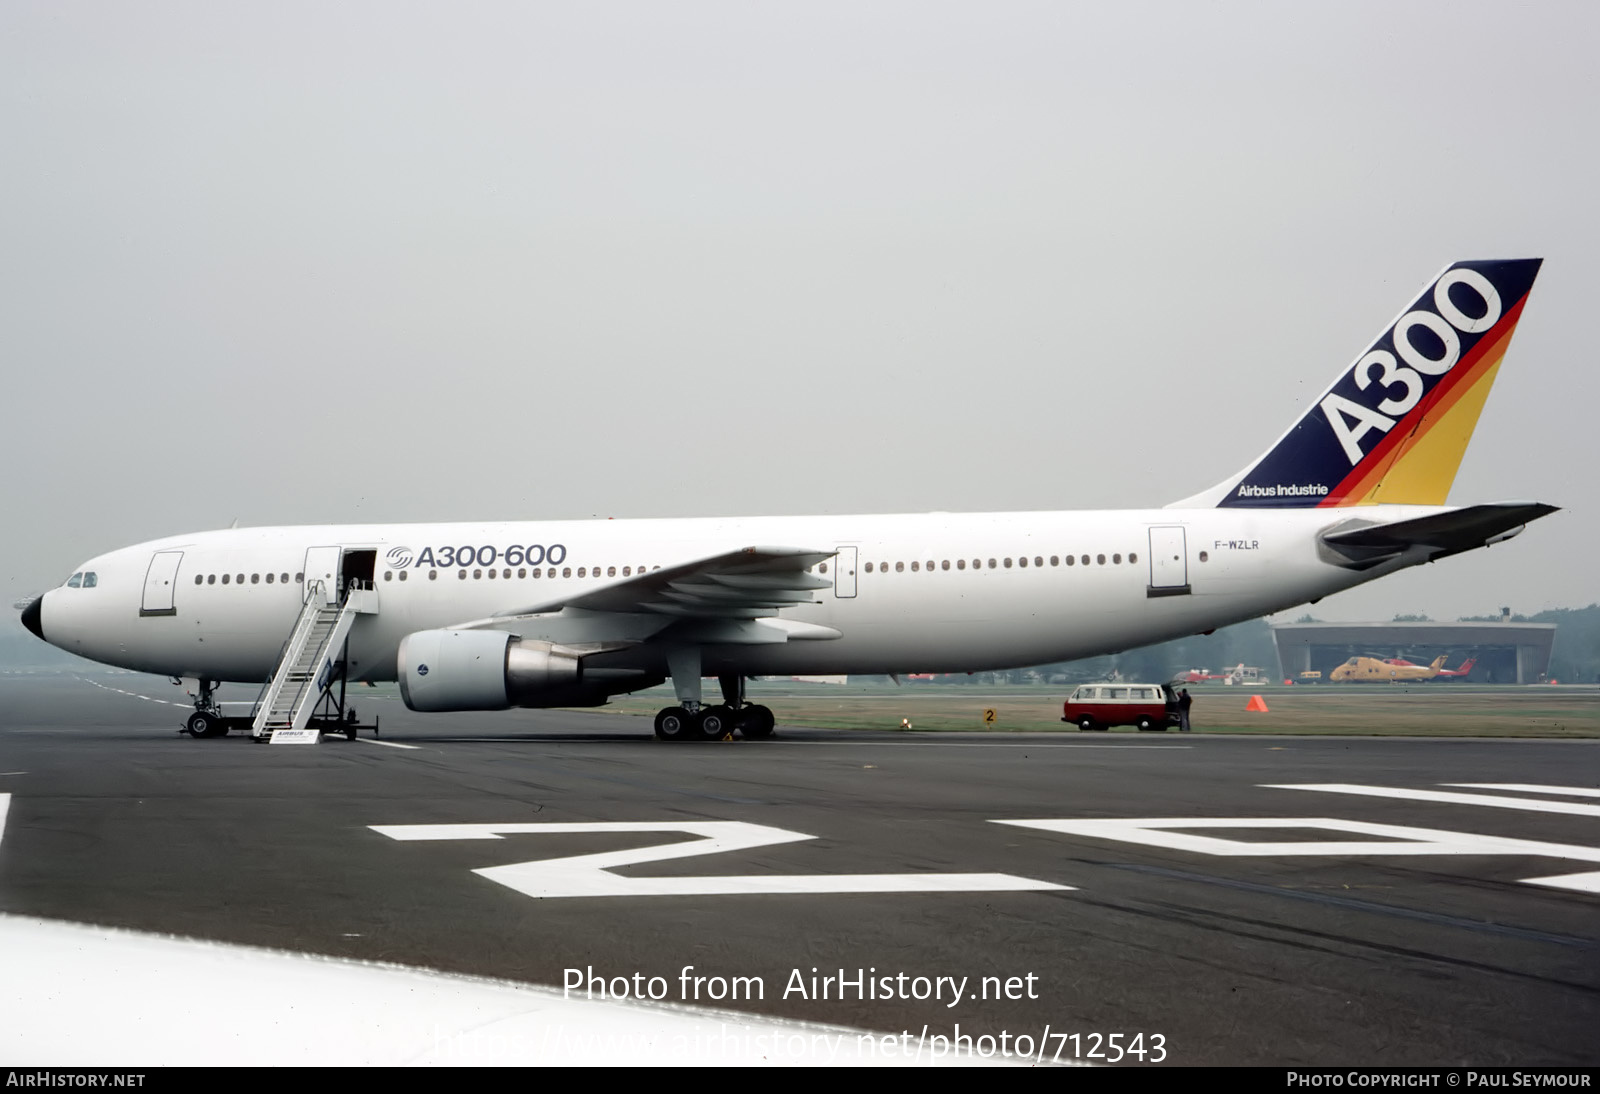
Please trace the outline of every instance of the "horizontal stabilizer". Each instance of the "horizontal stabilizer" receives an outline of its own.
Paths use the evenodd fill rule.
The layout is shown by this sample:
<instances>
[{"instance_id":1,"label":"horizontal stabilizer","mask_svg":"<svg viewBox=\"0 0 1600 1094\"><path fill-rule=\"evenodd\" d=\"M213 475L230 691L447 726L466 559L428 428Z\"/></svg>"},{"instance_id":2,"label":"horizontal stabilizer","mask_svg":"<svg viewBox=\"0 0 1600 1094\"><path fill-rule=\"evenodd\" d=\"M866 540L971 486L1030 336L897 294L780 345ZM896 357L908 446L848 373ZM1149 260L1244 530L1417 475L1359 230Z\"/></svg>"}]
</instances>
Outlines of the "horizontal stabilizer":
<instances>
[{"instance_id":1,"label":"horizontal stabilizer","mask_svg":"<svg viewBox=\"0 0 1600 1094\"><path fill-rule=\"evenodd\" d=\"M1322 543L1334 552L1339 564L1354 568L1366 568L1414 548L1421 548L1430 560L1512 539L1528 523L1556 511L1559 507L1537 502L1505 502L1471 506L1418 518L1382 524L1347 521L1322 534Z\"/></svg>"}]
</instances>

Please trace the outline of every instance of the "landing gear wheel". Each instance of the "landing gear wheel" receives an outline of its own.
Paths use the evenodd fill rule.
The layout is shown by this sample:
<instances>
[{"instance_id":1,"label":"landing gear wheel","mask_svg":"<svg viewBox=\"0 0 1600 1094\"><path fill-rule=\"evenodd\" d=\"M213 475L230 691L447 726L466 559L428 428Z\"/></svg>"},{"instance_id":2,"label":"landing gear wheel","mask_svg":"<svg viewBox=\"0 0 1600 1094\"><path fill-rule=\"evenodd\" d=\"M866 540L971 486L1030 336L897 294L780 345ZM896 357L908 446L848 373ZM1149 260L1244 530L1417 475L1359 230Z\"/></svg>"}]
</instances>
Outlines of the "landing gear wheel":
<instances>
[{"instance_id":1,"label":"landing gear wheel","mask_svg":"<svg viewBox=\"0 0 1600 1094\"><path fill-rule=\"evenodd\" d=\"M764 739L772 735L775 723L773 712L765 705L752 705L739 712L738 728L744 739Z\"/></svg>"},{"instance_id":2,"label":"landing gear wheel","mask_svg":"<svg viewBox=\"0 0 1600 1094\"><path fill-rule=\"evenodd\" d=\"M732 711L727 706L713 706L702 709L697 716L696 722L697 736L703 740L722 740L730 734L733 727Z\"/></svg>"},{"instance_id":3,"label":"landing gear wheel","mask_svg":"<svg viewBox=\"0 0 1600 1094\"><path fill-rule=\"evenodd\" d=\"M1077 724L1080 731L1087 732L1096 731L1099 727L1092 717L1085 715L1078 720Z\"/></svg>"},{"instance_id":4,"label":"landing gear wheel","mask_svg":"<svg viewBox=\"0 0 1600 1094\"><path fill-rule=\"evenodd\" d=\"M226 727L219 717L204 711L197 711L188 718L186 725L186 731L194 738L208 738L220 736L226 733Z\"/></svg>"},{"instance_id":5,"label":"landing gear wheel","mask_svg":"<svg viewBox=\"0 0 1600 1094\"><path fill-rule=\"evenodd\" d=\"M670 741L680 741L688 738L691 728L691 717L682 706L662 709L656 716L654 726L656 736L660 739Z\"/></svg>"}]
</instances>

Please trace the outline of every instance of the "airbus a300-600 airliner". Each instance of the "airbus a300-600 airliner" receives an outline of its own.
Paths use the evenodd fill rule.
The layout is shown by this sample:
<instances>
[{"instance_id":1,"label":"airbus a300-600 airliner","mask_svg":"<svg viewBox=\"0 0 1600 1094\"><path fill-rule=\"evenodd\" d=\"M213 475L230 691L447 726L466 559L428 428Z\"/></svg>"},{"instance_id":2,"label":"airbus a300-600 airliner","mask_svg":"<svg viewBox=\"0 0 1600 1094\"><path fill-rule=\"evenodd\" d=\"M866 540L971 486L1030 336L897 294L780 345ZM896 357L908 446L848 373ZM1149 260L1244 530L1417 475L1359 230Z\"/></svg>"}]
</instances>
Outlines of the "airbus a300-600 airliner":
<instances>
[{"instance_id":1,"label":"airbus a300-600 airliner","mask_svg":"<svg viewBox=\"0 0 1600 1094\"><path fill-rule=\"evenodd\" d=\"M221 716L215 684L245 682L262 689L249 724L256 738L290 740L345 721L326 714L343 681L396 681L411 710L437 712L590 705L672 679L677 703L656 715L655 732L666 740L769 736L775 715L744 697L749 676L976 671L1071 660L1193 634L1301 605L1421 563L1506 540L1555 507L1526 500L1447 507L1448 491L1542 262L1532 260L1461 262L1446 268L1262 456L1217 486L1157 510L269 527L196 532L95 556L23 610L25 626L47 642L102 663L196 681L192 735L210 737L246 722ZM702 702L702 677L718 678L721 702Z\"/></svg>"}]
</instances>

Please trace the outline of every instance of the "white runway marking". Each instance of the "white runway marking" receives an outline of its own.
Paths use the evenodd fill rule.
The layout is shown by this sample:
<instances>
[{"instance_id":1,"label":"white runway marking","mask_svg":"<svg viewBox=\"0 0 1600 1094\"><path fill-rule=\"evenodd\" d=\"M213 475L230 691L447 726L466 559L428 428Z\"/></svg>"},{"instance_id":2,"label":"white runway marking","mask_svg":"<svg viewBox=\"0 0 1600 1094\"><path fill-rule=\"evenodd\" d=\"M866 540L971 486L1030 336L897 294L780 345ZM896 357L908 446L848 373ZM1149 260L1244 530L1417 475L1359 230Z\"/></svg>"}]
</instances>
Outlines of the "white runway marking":
<instances>
[{"instance_id":1,"label":"white runway marking","mask_svg":"<svg viewBox=\"0 0 1600 1094\"><path fill-rule=\"evenodd\" d=\"M1000 820L994 823L1181 851L1232 857L1263 857L1473 855L1526 855L1600 863L1600 848L1327 818L1209 818L1159 818ZM1197 834L1179 829L1306 829L1374 836L1379 840L1339 841L1251 842ZM1520 880L1525 883L1590 892L1600 892L1600 871Z\"/></svg>"},{"instance_id":2,"label":"white runway marking","mask_svg":"<svg viewBox=\"0 0 1600 1094\"><path fill-rule=\"evenodd\" d=\"M179 703L155 698L117 688L111 687L83 677L77 677L80 681L105 690L150 702L181 707L187 707L192 705L187 703Z\"/></svg>"},{"instance_id":3,"label":"white runway marking","mask_svg":"<svg viewBox=\"0 0 1600 1094\"><path fill-rule=\"evenodd\" d=\"M6 820L8 812L11 794L0 794L0 841L3 841Z\"/></svg>"},{"instance_id":4,"label":"white runway marking","mask_svg":"<svg viewBox=\"0 0 1600 1094\"><path fill-rule=\"evenodd\" d=\"M1462 804L1530 811L1589 816L1600 816L1600 805L1507 797L1503 796L1348 784L1259 784L1264 788L1290 789L1453 804Z\"/></svg>"},{"instance_id":5,"label":"white runway marking","mask_svg":"<svg viewBox=\"0 0 1600 1094\"><path fill-rule=\"evenodd\" d=\"M371 826L373 830L397 840L498 840L509 834L617 833L682 833L702 837L691 842L533 861L473 870L479 875L535 898L618 896L679 896L694 895L883 893L1070 890L1068 886L1000 873L973 874L935 873L703 876L695 877L629 877L609 872L614 868L816 839L807 834L745 822L674 821L670 822L577 822Z\"/></svg>"},{"instance_id":6,"label":"white runway marking","mask_svg":"<svg viewBox=\"0 0 1600 1094\"><path fill-rule=\"evenodd\" d=\"M1498 790L1536 794L1544 794L1600 798L1600 789L1592 788L1531 784L1505 783L1446 783L1440 785L1477 789Z\"/></svg>"},{"instance_id":7,"label":"white runway marking","mask_svg":"<svg viewBox=\"0 0 1600 1094\"><path fill-rule=\"evenodd\" d=\"M1539 878L1525 879L1525 883L1572 890L1583 892L1600 894L1600 872L1592 872Z\"/></svg>"},{"instance_id":8,"label":"white runway marking","mask_svg":"<svg viewBox=\"0 0 1600 1094\"><path fill-rule=\"evenodd\" d=\"M370 738L364 738L357 736L356 740L364 743L384 746L394 748L410 750L420 750L421 746L410 745L391 741L386 741Z\"/></svg>"}]
</instances>

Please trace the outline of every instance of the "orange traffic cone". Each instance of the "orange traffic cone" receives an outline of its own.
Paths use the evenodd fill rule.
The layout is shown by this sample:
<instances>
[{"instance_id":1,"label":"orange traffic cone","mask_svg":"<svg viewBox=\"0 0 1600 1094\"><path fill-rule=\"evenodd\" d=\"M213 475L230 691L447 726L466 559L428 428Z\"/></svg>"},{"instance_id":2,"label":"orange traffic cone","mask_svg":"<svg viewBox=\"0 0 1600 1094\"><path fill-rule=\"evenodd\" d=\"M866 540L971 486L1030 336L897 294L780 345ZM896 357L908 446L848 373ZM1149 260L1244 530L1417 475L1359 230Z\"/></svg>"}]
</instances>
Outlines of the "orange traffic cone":
<instances>
[{"instance_id":1,"label":"orange traffic cone","mask_svg":"<svg viewBox=\"0 0 1600 1094\"><path fill-rule=\"evenodd\" d=\"M1268 707L1263 698L1260 694L1254 694L1245 707L1245 711L1268 713Z\"/></svg>"}]
</instances>

